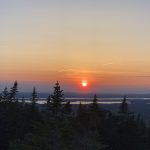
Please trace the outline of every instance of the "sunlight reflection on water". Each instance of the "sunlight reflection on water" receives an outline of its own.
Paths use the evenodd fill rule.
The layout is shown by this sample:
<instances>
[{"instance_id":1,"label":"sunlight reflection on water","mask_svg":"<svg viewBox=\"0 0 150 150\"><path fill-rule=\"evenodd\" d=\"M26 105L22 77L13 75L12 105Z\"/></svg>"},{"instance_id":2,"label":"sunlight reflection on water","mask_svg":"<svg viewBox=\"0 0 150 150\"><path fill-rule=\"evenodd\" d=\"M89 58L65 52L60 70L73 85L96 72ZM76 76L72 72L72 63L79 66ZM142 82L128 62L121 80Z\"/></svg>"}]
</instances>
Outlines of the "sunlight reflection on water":
<instances>
[{"instance_id":1,"label":"sunlight reflection on water","mask_svg":"<svg viewBox=\"0 0 150 150\"><path fill-rule=\"evenodd\" d=\"M68 101L70 101L70 104L77 105L81 104L79 103L86 104L91 104L92 102L92 98L66 98L64 102L62 103L64 104ZM116 98L108 98L106 99L102 99L97 101L98 104L109 104L107 105L112 104L118 104L122 103L122 99L120 98L114 99ZM46 99L42 98L43 99L39 99L37 102L37 104L46 104ZM31 100L27 99L24 101L27 103L31 103ZM127 100L128 104L132 104L130 103L132 102L128 101Z\"/></svg>"}]
</instances>

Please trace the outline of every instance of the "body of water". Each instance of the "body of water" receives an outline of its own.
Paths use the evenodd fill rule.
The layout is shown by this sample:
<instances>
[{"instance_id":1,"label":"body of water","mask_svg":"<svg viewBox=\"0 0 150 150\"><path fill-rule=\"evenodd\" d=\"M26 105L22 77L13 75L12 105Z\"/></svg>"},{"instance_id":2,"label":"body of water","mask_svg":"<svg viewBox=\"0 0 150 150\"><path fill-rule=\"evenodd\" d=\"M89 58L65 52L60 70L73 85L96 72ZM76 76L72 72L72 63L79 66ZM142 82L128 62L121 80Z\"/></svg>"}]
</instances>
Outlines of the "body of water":
<instances>
[{"instance_id":1,"label":"body of water","mask_svg":"<svg viewBox=\"0 0 150 150\"><path fill-rule=\"evenodd\" d=\"M128 105L128 109L130 112L134 112L136 114L140 114L143 119L147 121L149 121L150 119L150 98L144 97L146 98L127 98ZM119 110L121 104L123 100L123 98L98 98L97 104L98 102L99 106L105 109L109 110L115 113L117 113ZM82 104L91 104L92 102L92 98L66 98L64 102L65 104L68 101L70 101L72 105L73 110L76 110L81 101ZM46 98L42 98L38 100L37 103L42 105L45 104L46 104ZM27 98L24 100L28 103L32 102Z\"/></svg>"}]
</instances>

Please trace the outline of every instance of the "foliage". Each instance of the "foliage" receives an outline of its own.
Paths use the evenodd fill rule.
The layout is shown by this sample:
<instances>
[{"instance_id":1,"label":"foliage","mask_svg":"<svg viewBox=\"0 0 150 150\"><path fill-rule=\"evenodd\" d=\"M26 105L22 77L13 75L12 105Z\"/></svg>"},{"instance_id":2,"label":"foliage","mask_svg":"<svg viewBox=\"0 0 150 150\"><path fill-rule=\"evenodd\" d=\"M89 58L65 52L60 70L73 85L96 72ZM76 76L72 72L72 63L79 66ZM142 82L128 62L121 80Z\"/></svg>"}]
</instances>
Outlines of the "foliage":
<instances>
[{"instance_id":1,"label":"foliage","mask_svg":"<svg viewBox=\"0 0 150 150\"><path fill-rule=\"evenodd\" d=\"M8 95L9 100L12 101L17 101L16 97L18 90L18 85L17 81L15 81L13 86L10 90L9 94Z\"/></svg>"},{"instance_id":2,"label":"foliage","mask_svg":"<svg viewBox=\"0 0 150 150\"><path fill-rule=\"evenodd\" d=\"M66 104L64 106L63 110L63 114L69 117L70 116L72 115L72 104L71 106L70 101L66 102Z\"/></svg>"},{"instance_id":3,"label":"foliage","mask_svg":"<svg viewBox=\"0 0 150 150\"><path fill-rule=\"evenodd\" d=\"M122 103L120 107L120 113L128 113L128 106L126 98L126 97L125 95Z\"/></svg>"},{"instance_id":4,"label":"foliage","mask_svg":"<svg viewBox=\"0 0 150 150\"><path fill-rule=\"evenodd\" d=\"M31 99L32 104L35 105L36 101L37 101L37 95L38 97L36 89L34 86Z\"/></svg>"},{"instance_id":5,"label":"foliage","mask_svg":"<svg viewBox=\"0 0 150 150\"><path fill-rule=\"evenodd\" d=\"M123 111L122 113L113 114L99 106L97 102L98 100L96 95L94 96L92 104L88 105L80 104L76 113L72 108L69 100L64 106L62 103L64 99L63 94L58 82L54 88L54 92L47 101L51 106L50 109L46 109L42 110L38 105L34 105L34 107L30 107L33 105L24 102L20 103L15 103L15 101L4 98L7 89L3 90L5 91L2 95L3 99L0 103L0 149L3 150L71 150L137 150L150 150L149 138L150 140L150 129L146 126L144 122L140 117L141 116L136 117L133 113ZM37 94L35 87L32 94L33 104L35 104L37 96ZM121 107L125 103L125 97ZM11 90L15 93L18 90ZM72 114L75 112L75 115ZM15 89L17 89L15 85Z\"/></svg>"},{"instance_id":6,"label":"foliage","mask_svg":"<svg viewBox=\"0 0 150 150\"><path fill-rule=\"evenodd\" d=\"M54 87L54 90L52 95L51 96L51 102L50 100L51 109L52 113L57 116L58 114L59 116L62 112L62 103L64 100L63 95L64 97L63 90L61 90L60 86L58 82L59 81L57 81Z\"/></svg>"},{"instance_id":7,"label":"foliage","mask_svg":"<svg viewBox=\"0 0 150 150\"><path fill-rule=\"evenodd\" d=\"M1 94L1 97L3 101L8 100L8 97L9 93L7 89L7 87L5 87L5 88Z\"/></svg>"}]
</instances>

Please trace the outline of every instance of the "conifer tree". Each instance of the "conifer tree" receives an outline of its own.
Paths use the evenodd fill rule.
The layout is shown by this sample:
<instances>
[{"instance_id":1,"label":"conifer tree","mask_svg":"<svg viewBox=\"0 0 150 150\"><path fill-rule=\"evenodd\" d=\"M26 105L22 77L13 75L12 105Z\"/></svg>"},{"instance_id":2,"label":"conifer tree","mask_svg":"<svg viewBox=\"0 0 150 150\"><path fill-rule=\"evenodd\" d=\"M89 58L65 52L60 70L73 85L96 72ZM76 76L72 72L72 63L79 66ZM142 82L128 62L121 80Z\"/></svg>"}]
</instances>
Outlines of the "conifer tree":
<instances>
[{"instance_id":1,"label":"conifer tree","mask_svg":"<svg viewBox=\"0 0 150 150\"><path fill-rule=\"evenodd\" d=\"M50 94L47 98L47 106L48 110L51 110L51 96Z\"/></svg>"},{"instance_id":2,"label":"conifer tree","mask_svg":"<svg viewBox=\"0 0 150 150\"><path fill-rule=\"evenodd\" d=\"M77 111L77 117L82 121L86 120L87 116L87 106L81 103L81 100Z\"/></svg>"},{"instance_id":3,"label":"conifer tree","mask_svg":"<svg viewBox=\"0 0 150 150\"><path fill-rule=\"evenodd\" d=\"M38 97L36 89L34 86L31 99L32 104L35 105L36 101L37 101L37 95Z\"/></svg>"},{"instance_id":4,"label":"conifer tree","mask_svg":"<svg viewBox=\"0 0 150 150\"><path fill-rule=\"evenodd\" d=\"M52 95L51 96L51 104L50 102L51 106L51 109L53 114L56 115L57 115L62 112L62 103L64 100L63 95L64 97L63 90L61 90L60 86L58 82L59 81L57 81L54 87L54 91Z\"/></svg>"},{"instance_id":5,"label":"conifer tree","mask_svg":"<svg viewBox=\"0 0 150 150\"><path fill-rule=\"evenodd\" d=\"M98 111L99 109L99 107L97 103L97 95L95 93L92 104L90 105L90 109L93 111Z\"/></svg>"},{"instance_id":6,"label":"conifer tree","mask_svg":"<svg viewBox=\"0 0 150 150\"><path fill-rule=\"evenodd\" d=\"M51 97L50 94L47 98L47 105L49 105L51 101Z\"/></svg>"},{"instance_id":7,"label":"conifer tree","mask_svg":"<svg viewBox=\"0 0 150 150\"><path fill-rule=\"evenodd\" d=\"M12 101L16 101L17 100L16 97L18 90L18 85L17 81L15 81L13 86L10 90L9 95L9 100Z\"/></svg>"},{"instance_id":8,"label":"conifer tree","mask_svg":"<svg viewBox=\"0 0 150 150\"><path fill-rule=\"evenodd\" d=\"M79 116L82 114L83 110L84 109L82 104L81 101L80 102L77 112L77 116L81 117Z\"/></svg>"},{"instance_id":9,"label":"conifer tree","mask_svg":"<svg viewBox=\"0 0 150 150\"><path fill-rule=\"evenodd\" d=\"M127 113L128 111L128 105L126 100L126 96L125 95L122 103L120 107L120 113Z\"/></svg>"},{"instance_id":10,"label":"conifer tree","mask_svg":"<svg viewBox=\"0 0 150 150\"><path fill-rule=\"evenodd\" d=\"M70 116L72 112L72 107L70 103L70 101L68 101L64 106L63 110L64 114Z\"/></svg>"},{"instance_id":11,"label":"conifer tree","mask_svg":"<svg viewBox=\"0 0 150 150\"><path fill-rule=\"evenodd\" d=\"M6 86L1 95L2 96L2 100L5 100L3 101L8 100L8 95L9 93Z\"/></svg>"}]
</instances>

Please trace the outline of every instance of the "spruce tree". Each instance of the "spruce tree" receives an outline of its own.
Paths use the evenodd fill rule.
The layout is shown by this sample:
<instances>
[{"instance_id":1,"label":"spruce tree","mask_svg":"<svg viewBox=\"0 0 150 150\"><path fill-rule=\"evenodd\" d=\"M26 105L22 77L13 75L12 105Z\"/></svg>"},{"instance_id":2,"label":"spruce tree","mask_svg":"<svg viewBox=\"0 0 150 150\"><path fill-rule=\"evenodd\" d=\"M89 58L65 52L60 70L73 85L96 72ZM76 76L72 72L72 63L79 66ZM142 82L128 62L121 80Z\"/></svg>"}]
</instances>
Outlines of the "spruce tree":
<instances>
[{"instance_id":1,"label":"spruce tree","mask_svg":"<svg viewBox=\"0 0 150 150\"><path fill-rule=\"evenodd\" d=\"M37 95L38 97L36 89L34 86L31 99L32 104L35 105L36 101L37 101Z\"/></svg>"},{"instance_id":2,"label":"spruce tree","mask_svg":"<svg viewBox=\"0 0 150 150\"><path fill-rule=\"evenodd\" d=\"M51 106L51 109L53 114L56 115L60 114L62 111L62 103L64 100L63 95L64 97L63 90L61 90L60 86L58 82L59 81L57 81L54 87L54 91L52 95L51 96L51 104L50 102Z\"/></svg>"},{"instance_id":3,"label":"spruce tree","mask_svg":"<svg viewBox=\"0 0 150 150\"><path fill-rule=\"evenodd\" d=\"M5 100L3 101L8 100L8 97L9 93L7 89L7 88L6 86L1 95L2 96L2 100Z\"/></svg>"},{"instance_id":4,"label":"spruce tree","mask_svg":"<svg viewBox=\"0 0 150 150\"><path fill-rule=\"evenodd\" d=\"M18 85L17 81L15 81L13 86L10 90L9 95L9 100L12 101L16 101L17 100L16 97L18 90Z\"/></svg>"},{"instance_id":5,"label":"spruce tree","mask_svg":"<svg viewBox=\"0 0 150 150\"><path fill-rule=\"evenodd\" d=\"M122 103L120 107L120 113L128 113L128 105L126 100L126 96L125 95Z\"/></svg>"},{"instance_id":6,"label":"spruce tree","mask_svg":"<svg viewBox=\"0 0 150 150\"><path fill-rule=\"evenodd\" d=\"M51 97L50 94L47 98L47 105L49 105L51 101Z\"/></svg>"},{"instance_id":7,"label":"spruce tree","mask_svg":"<svg viewBox=\"0 0 150 150\"><path fill-rule=\"evenodd\" d=\"M92 104L90 106L90 110L93 111L98 111L99 109L99 107L97 103L97 95L95 93Z\"/></svg>"},{"instance_id":8,"label":"spruce tree","mask_svg":"<svg viewBox=\"0 0 150 150\"><path fill-rule=\"evenodd\" d=\"M87 120L87 116L88 116L89 119L89 117L87 113L88 113L88 111L87 106L81 103L81 100L77 111L77 118L82 122L83 122Z\"/></svg>"},{"instance_id":9,"label":"spruce tree","mask_svg":"<svg viewBox=\"0 0 150 150\"><path fill-rule=\"evenodd\" d=\"M47 106L48 110L51 110L51 96L50 94L47 98Z\"/></svg>"},{"instance_id":10,"label":"spruce tree","mask_svg":"<svg viewBox=\"0 0 150 150\"><path fill-rule=\"evenodd\" d=\"M72 111L72 107L70 103L70 101L69 101L64 105L63 112L64 114L68 116L71 116Z\"/></svg>"},{"instance_id":11,"label":"spruce tree","mask_svg":"<svg viewBox=\"0 0 150 150\"><path fill-rule=\"evenodd\" d=\"M80 117L83 111L83 105L80 100L80 103L78 107L77 113L77 117L78 115Z\"/></svg>"}]
</instances>

